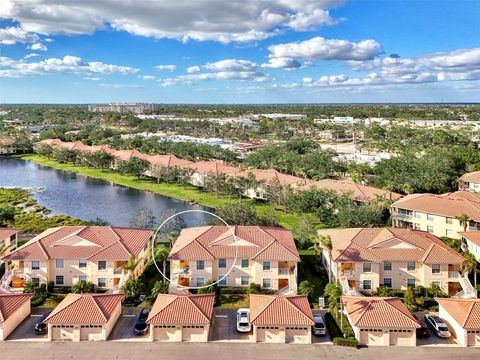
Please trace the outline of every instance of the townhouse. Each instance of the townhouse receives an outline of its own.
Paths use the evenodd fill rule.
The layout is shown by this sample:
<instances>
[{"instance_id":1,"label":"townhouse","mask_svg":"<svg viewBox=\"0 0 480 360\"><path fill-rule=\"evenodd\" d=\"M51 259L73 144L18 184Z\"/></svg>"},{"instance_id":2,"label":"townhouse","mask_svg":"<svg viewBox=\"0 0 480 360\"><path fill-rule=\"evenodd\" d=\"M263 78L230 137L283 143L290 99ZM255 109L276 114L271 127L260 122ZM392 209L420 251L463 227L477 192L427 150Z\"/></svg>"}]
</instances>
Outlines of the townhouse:
<instances>
[{"instance_id":1,"label":"townhouse","mask_svg":"<svg viewBox=\"0 0 480 360\"><path fill-rule=\"evenodd\" d=\"M445 236L455 238L460 238L459 232L476 230L480 230L480 198L475 194L467 192L457 192L453 193L439 195L427 194L416 194L408 195L392 204L391 209L393 226L418 230L426 231L440 237ZM464 223L458 218L465 215L469 219Z\"/></svg>"},{"instance_id":2,"label":"townhouse","mask_svg":"<svg viewBox=\"0 0 480 360\"><path fill-rule=\"evenodd\" d=\"M438 286L450 296L476 297L476 293L467 276L460 274L460 267L464 258L433 235L429 233L410 229L396 228L349 228L347 229L331 229L319 230L318 235L331 238L332 250L323 249L323 262L329 274L331 281L340 281L346 294L357 295L361 291L370 292L381 286L393 289L415 288L419 286L429 287L433 284Z\"/></svg>"},{"instance_id":3,"label":"townhouse","mask_svg":"<svg viewBox=\"0 0 480 360\"><path fill-rule=\"evenodd\" d=\"M465 173L465 174L459 178L459 190L469 191L477 193L480 192L480 171L476 171L474 172Z\"/></svg>"},{"instance_id":4,"label":"townhouse","mask_svg":"<svg viewBox=\"0 0 480 360\"><path fill-rule=\"evenodd\" d=\"M0 341L4 341L20 323L30 315L31 309L30 301L33 295L31 294L0 294Z\"/></svg>"},{"instance_id":5,"label":"townhouse","mask_svg":"<svg viewBox=\"0 0 480 360\"><path fill-rule=\"evenodd\" d=\"M210 282L218 282L218 286L246 287L253 283L260 284L263 289L281 290L287 293L296 293L297 287L297 265L300 260L291 232L280 228L253 226L205 226L184 229L174 244L169 256L170 264L171 286L178 287L200 287Z\"/></svg>"},{"instance_id":6,"label":"townhouse","mask_svg":"<svg viewBox=\"0 0 480 360\"><path fill-rule=\"evenodd\" d=\"M465 232L459 232L459 234L467 249L477 260L478 261L480 261L480 231L469 231Z\"/></svg>"},{"instance_id":7,"label":"townhouse","mask_svg":"<svg viewBox=\"0 0 480 360\"><path fill-rule=\"evenodd\" d=\"M6 254L10 253L13 249L17 247L18 237L19 230L14 229L10 228L0 228L0 249L4 249L5 254Z\"/></svg>"},{"instance_id":8,"label":"townhouse","mask_svg":"<svg viewBox=\"0 0 480 360\"><path fill-rule=\"evenodd\" d=\"M200 161L185 165L184 168L188 168L192 170L192 174L190 178L190 183L194 186L200 187L204 187L207 180L208 176L218 176L230 174L237 172L240 170L238 167L232 166L216 160L210 161Z\"/></svg>"},{"instance_id":9,"label":"townhouse","mask_svg":"<svg viewBox=\"0 0 480 360\"><path fill-rule=\"evenodd\" d=\"M3 280L8 279L13 289L21 292L26 282L31 280L36 286L50 282L54 282L55 286L71 286L80 281L90 281L100 288L113 289L119 288L128 277L141 275L150 259L150 246L152 234L151 230L104 226L66 226L48 229L11 253L1 259L7 263L6 270ZM124 269L130 259L135 259L136 267L133 271Z\"/></svg>"}]
</instances>

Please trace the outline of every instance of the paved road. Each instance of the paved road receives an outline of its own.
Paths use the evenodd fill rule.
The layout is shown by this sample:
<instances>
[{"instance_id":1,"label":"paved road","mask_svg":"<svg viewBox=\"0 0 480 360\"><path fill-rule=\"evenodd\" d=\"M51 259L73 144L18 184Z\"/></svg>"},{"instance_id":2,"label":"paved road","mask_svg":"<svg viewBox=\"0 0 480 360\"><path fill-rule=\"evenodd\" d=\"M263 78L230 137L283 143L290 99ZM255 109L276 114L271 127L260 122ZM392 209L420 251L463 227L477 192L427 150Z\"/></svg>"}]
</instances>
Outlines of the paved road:
<instances>
[{"instance_id":1,"label":"paved road","mask_svg":"<svg viewBox=\"0 0 480 360\"><path fill-rule=\"evenodd\" d=\"M480 348L459 348L401 347L381 347L356 350L356 349L322 345L287 345L220 343L206 343L202 344L186 343L122 343L118 342L78 343L23 343L7 342L0 345L0 359L4 360L41 359L82 360L109 359L120 360L143 359L148 360L169 360L190 358L195 359L222 360L239 360L328 359L370 360L375 359L381 360L385 359L392 360L417 359L421 360L430 359L441 360L480 359Z\"/></svg>"}]
</instances>

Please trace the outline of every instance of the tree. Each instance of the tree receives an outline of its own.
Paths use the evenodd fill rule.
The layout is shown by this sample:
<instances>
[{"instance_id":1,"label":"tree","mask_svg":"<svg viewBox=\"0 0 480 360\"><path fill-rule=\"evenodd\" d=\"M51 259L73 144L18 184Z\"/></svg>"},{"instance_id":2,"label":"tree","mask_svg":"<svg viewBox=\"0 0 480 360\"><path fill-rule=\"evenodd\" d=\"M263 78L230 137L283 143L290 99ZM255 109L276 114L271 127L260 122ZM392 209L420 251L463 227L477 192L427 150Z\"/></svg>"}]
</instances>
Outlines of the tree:
<instances>
[{"instance_id":1,"label":"tree","mask_svg":"<svg viewBox=\"0 0 480 360\"><path fill-rule=\"evenodd\" d=\"M459 221L461 227L462 225L463 229L464 232L468 230L467 229L470 219L469 216L463 213L459 215L454 218Z\"/></svg>"},{"instance_id":2,"label":"tree","mask_svg":"<svg viewBox=\"0 0 480 360\"><path fill-rule=\"evenodd\" d=\"M144 208L140 209L135 213L130 222L130 227L138 228L151 229L152 229L156 227L156 219L152 212L148 209Z\"/></svg>"},{"instance_id":3,"label":"tree","mask_svg":"<svg viewBox=\"0 0 480 360\"><path fill-rule=\"evenodd\" d=\"M314 242L317 232L315 226L315 219L313 215L309 214L305 214L300 220L294 227L292 233L293 231L293 238L297 241L301 248L309 247Z\"/></svg>"},{"instance_id":4,"label":"tree","mask_svg":"<svg viewBox=\"0 0 480 360\"><path fill-rule=\"evenodd\" d=\"M158 280L153 285L151 292L151 296L155 298L160 294L168 294L169 288L169 283L164 281Z\"/></svg>"},{"instance_id":5,"label":"tree","mask_svg":"<svg viewBox=\"0 0 480 360\"><path fill-rule=\"evenodd\" d=\"M137 266L139 262L133 255L132 257L130 257L126 264L123 267L125 270L131 273L133 273L137 267Z\"/></svg>"},{"instance_id":6,"label":"tree","mask_svg":"<svg viewBox=\"0 0 480 360\"><path fill-rule=\"evenodd\" d=\"M120 173L125 174L136 176L137 176L138 180L150 167L150 163L146 160L135 157L131 157L130 159L126 161L122 161L119 166L118 169Z\"/></svg>"},{"instance_id":7,"label":"tree","mask_svg":"<svg viewBox=\"0 0 480 360\"><path fill-rule=\"evenodd\" d=\"M328 267L328 276L330 282L331 280L331 264L332 262L331 253L333 249L332 241L330 236L328 235L326 236L320 235L317 240L317 241L322 249L326 250L328 253L329 258Z\"/></svg>"},{"instance_id":8,"label":"tree","mask_svg":"<svg viewBox=\"0 0 480 360\"><path fill-rule=\"evenodd\" d=\"M125 295L128 299L133 299L138 298L141 294L143 290L143 283L137 278L133 279L130 279L125 282L121 288L121 290Z\"/></svg>"},{"instance_id":9,"label":"tree","mask_svg":"<svg viewBox=\"0 0 480 360\"><path fill-rule=\"evenodd\" d=\"M10 222L14 221L15 217L15 209L13 206L7 205L0 205L0 227L6 227Z\"/></svg>"},{"instance_id":10,"label":"tree","mask_svg":"<svg viewBox=\"0 0 480 360\"><path fill-rule=\"evenodd\" d=\"M308 295L307 296L311 302L313 300L314 288L313 284L309 281L307 280L305 280L301 282L298 287L298 294L304 295Z\"/></svg>"},{"instance_id":11,"label":"tree","mask_svg":"<svg viewBox=\"0 0 480 360\"><path fill-rule=\"evenodd\" d=\"M164 244L159 244L155 246L154 251L154 257L156 262L162 264L162 271L164 276L167 276L166 272L167 270L167 262L170 252L171 248L167 246Z\"/></svg>"},{"instance_id":12,"label":"tree","mask_svg":"<svg viewBox=\"0 0 480 360\"><path fill-rule=\"evenodd\" d=\"M30 281L26 281L24 285L24 289L23 292L26 293L31 294L35 293L36 287L32 280L28 280Z\"/></svg>"},{"instance_id":13,"label":"tree","mask_svg":"<svg viewBox=\"0 0 480 360\"><path fill-rule=\"evenodd\" d=\"M97 151L90 154L86 154L85 157L87 163L94 167L99 168L100 168L102 172L106 168L112 167L111 166L115 159L112 155L102 150L101 151Z\"/></svg>"},{"instance_id":14,"label":"tree","mask_svg":"<svg viewBox=\"0 0 480 360\"><path fill-rule=\"evenodd\" d=\"M470 252L467 249L467 251L463 253L465 260L462 262L461 267L462 272L467 275L473 271L474 273L474 285L476 286L477 282L476 279L476 269L478 264L476 259L474 255Z\"/></svg>"},{"instance_id":15,"label":"tree","mask_svg":"<svg viewBox=\"0 0 480 360\"><path fill-rule=\"evenodd\" d=\"M324 291L324 295L327 299L328 308L333 315L334 313L336 318L337 316L338 304L339 304L342 294L342 290L341 286L333 284L334 283L328 283L325 287Z\"/></svg>"},{"instance_id":16,"label":"tree","mask_svg":"<svg viewBox=\"0 0 480 360\"><path fill-rule=\"evenodd\" d=\"M246 290L246 295L261 294L261 288L260 284L252 283L250 283Z\"/></svg>"},{"instance_id":17,"label":"tree","mask_svg":"<svg viewBox=\"0 0 480 360\"><path fill-rule=\"evenodd\" d=\"M91 282L81 280L72 286L71 291L73 293L79 294L84 293L92 293L94 290L95 285Z\"/></svg>"},{"instance_id":18,"label":"tree","mask_svg":"<svg viewBox=\"0 0 480 360\"><path fill-rule=\"evenodd\" d=\"M204 287L199 288L197 291L200 294L210 294L215 293L216 290L216 286L212 284L214 283L210 280L205 283Z\"/></svg>"},{"instance_id":19,"label":"tree","mask_svg":"<svg viewBox=\"0 0 480 360\"><path fill-rule=\"evenodd\" d=\"M37 144L35 147L35 152L40 155L49 158L51 157L53 153L53 149L52 146L45 144Z\"/></svg>"},{"instance_id":20,"label":"tree","mask_svg":"<svg viewBox=\"0 0 480 360\"><path fill-rule=\"evenodd\" d=\"M216 211L216 215L223 219L227 223L232 225L263 226L278 226L278 219L273 212L269 212L261 216L257 215L255 206L250 203L236 203L232 202L218 207ZM221 221L215 218L216 219L212 219L212 224L217 225L225 225Z\"/></svg>"}]
</instances>

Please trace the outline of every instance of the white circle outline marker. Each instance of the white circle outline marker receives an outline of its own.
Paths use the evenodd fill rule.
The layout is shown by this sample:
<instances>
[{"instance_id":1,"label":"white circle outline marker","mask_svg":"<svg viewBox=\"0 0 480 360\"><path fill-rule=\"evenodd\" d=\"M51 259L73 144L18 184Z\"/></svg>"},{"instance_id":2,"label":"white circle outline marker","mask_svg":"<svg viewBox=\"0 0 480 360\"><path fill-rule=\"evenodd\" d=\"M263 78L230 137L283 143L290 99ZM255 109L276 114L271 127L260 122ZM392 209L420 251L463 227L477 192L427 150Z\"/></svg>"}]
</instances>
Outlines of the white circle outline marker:
<instances>
[{"instance_id":1,"label":"white circle outline marker","mask_svg":"<svg viewBox=\"0 0 480 360\"><path fill-rule=\"evenodd\" d=\"M171 283L172 282L160 269L156 261L154 252L155 242L157 235L160 230L168 221L172 219L176 216L181 215L187 213L203 213L208 214L220 220L227 226L231 233L233 237L235 244L237 244L237 238L231 226L227 222L217 215L208 211L197 209L191 209L179 212L172 215L162 222L155 232L152 238L151 250L153 263L158 271L162 276L166 280ZM235 257L231 267L223 277L212 283L207 285L199 286L187 286L179 285L177 280L176 286L187 290L192 289L196 290L216 285L227 277L233 269L236 263L238 256L238 249L236 245L235 246Z\"/></svg>"}]
</instances>

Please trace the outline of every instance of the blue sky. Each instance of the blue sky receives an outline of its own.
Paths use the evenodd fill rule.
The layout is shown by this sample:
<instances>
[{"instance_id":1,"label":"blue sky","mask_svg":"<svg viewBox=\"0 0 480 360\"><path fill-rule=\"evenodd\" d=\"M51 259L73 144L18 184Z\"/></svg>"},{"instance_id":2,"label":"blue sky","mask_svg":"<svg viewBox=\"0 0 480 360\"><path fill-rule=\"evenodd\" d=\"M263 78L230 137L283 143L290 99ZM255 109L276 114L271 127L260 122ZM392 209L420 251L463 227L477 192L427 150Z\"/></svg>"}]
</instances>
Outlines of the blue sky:
<instances>
[{"instance_id":1,"label":"blue sky","mask_svg":"<svg viewBox=\"0 0 480 360\"><path fill-rule=\"evenodd\" d=\"M85 0L80 2L37 0L4 0L0 9L0 103L91 103L125 101L175 103L415 102L474 102L480 99L480 1L336 0L183 0L171 1Z\"/></svg>"}]
</instances>

